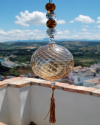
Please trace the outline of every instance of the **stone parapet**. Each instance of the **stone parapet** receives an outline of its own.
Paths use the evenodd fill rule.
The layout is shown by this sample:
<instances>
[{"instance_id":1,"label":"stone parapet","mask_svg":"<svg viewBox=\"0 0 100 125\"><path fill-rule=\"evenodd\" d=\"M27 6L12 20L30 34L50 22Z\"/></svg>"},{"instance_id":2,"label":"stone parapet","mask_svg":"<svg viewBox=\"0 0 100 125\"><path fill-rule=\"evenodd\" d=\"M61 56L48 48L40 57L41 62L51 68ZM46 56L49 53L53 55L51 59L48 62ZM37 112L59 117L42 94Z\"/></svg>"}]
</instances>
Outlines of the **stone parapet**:
<instances>
[{"instance_id":1,"label":"stone parapet","mask_svg":"<svg viewBox=\"0 0 100 125\"><path fill-rule=\"evenodd\" d=\"M6 125L8 124L1 123L0 121L0 125Z\"/></svg>"},{"instance_id":2,"label":"stone parapet","mask_svg":"<svg viewBox=\"0 0 100 125\"><path fill-rule=\"evenodd\" d=\"M20 88L31 85L35 85L44 87L51 88L51 84L50 81L48 81L40 79L32 78L19 77L16 77L2 81L0 81L0 88L3 88L8 86L11 87ZM56 82L56 89L60 89L66 91L78 93L89 95L93 96L100 97L100 89L93 88L91 87L87 87L81 86L71 85L67 83Z\"/></svg>"},{"instance_id":3,"label":"stone parapet","mask_svg":"<svg viewBox=\"0 0 100 125\"><path fill-rule=\"evenodd\" d=\"M18 77L13 77L15 78L8 79L0 82L0 120L1 124L0 125L6 125L4 124L11 125L29 125L32 121L37 125L50 125L49 120L49 116L44 122L44 119L46 116L49 110L50 106L50 99L52 95L51 83L50 82L45 80L32 78ZM100 123L100 98L99 100L100 94L100 89L96 89L94 88L81 86L71 85L67 83L56 82L56 89L54 95L55 99L56 111L56 121L55 125L99 125Z\"/></svg>"}]
</instances>

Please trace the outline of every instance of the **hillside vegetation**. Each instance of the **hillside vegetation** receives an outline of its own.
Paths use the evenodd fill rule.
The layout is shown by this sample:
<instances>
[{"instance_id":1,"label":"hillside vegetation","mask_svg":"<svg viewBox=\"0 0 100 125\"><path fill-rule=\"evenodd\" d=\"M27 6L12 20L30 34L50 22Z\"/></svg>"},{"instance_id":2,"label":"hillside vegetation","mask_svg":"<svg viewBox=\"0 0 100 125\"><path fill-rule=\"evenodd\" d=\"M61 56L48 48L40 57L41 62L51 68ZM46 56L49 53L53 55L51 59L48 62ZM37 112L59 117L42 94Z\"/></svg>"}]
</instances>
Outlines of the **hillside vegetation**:
<instances>
[{"instance_id":1,"label":"hillside vegetation","mask_svg":"<svg viewBox=\"0 0 100 125\"><path fill-rule=\"evenodd\" d=\"M74 57L75 62L75 66L79 65L86 66L90 66L92 64L100 62L100 42L92 42L76 41L63 41L59 42L55 42L58 44L62 46L63 46L69 50L70 50ZM18 57L14 58L11 57L10 60L15 61L19 61L19 63L29 61L30 63L31 56L34 52L37 49L42 46L47 44L47 42L11 42L7 43L0 43L0 56L6 56L15 55Z\"/></svg>"}]
</instances>

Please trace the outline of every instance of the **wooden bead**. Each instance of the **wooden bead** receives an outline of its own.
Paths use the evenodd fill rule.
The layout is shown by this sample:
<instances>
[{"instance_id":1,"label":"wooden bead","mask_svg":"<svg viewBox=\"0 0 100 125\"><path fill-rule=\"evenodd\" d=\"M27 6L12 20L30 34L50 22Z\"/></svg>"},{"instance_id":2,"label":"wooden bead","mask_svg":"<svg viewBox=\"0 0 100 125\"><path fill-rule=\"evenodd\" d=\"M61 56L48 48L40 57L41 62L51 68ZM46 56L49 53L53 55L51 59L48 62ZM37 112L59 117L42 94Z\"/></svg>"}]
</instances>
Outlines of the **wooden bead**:
<instances>
[{"instance_id":1,"label":"wooden bead","mask_svg":"<svg viewBox=\"0 0 100 125\"><path fill-rule=\"evenodd\" d=\"M48 26L46 27L52 28L56 27L57 24L56 21L51 19L52 20L48 20L46 24Z\"/></svg>"},{"instance_id":2,"label":"wooden bead","mask_svg":"<svg viewBox=\"0 0 100 125\"><path fill-rule=\"evenodd\" d=\"M56 7L54 3L47 3L45 7L47 11L52 12L56 9Z\"/></svg>"}]
</instances>

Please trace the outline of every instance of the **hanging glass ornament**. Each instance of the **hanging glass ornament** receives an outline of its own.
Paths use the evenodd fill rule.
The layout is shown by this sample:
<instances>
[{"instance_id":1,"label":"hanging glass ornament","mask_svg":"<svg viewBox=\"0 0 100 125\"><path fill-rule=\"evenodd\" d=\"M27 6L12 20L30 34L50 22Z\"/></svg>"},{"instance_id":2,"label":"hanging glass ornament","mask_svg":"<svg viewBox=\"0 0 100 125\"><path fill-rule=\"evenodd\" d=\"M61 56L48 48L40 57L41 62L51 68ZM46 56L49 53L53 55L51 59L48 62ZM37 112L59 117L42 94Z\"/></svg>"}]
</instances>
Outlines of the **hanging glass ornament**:
<instances>
[{"instance_id":1,"label":"hanging glass ornament","mask_svg":"<svg viewBox=\"0 0 100 125\"><path fill-rule=\"evenodd\" d=\"M51 81L55 81L59 79L64 77L64 76L69 74L73 68L74 64L73 57L71 53L65 48L54 43L49 43L49 44L39 48L33 55L31 61L32 69L36 75L37 74L40 77ZM52 42L52 40L49 41Z\"/></svg>"},{"instance_id":2,"label":"hanging glass ornament","mask_svg":"<svg viewBox=\"0 0 100 125\"><path fill-rule=\"evenodd\" d=\"M47 14L47 18L49 19L46 24L49 29L47 30L47 34L50 36L49 41L49 43L47 45L43 46L36 50L34 54L32 55L31 62L32 69L36 75L44 79L49 80L51 81L52 95L51 99L50 112L50 116L49 121L50 123L54 123L56 122L55 113L55 102L54 95L55 85L55 81L61 78L62 78L67 75L71 72L74 66L74 61L73 56L69 50L61 46L56 44L54 38L54 37L56 34L56 30L54 28L57 24L55 20L54 21L55 13L53 11L56 9L55 4L51 3L50 4L50 0L49 1L49 3L47 3L45 7L47 11L50 11Z\"/></svg>"},{"instance_id":3,"label":"hanging glass ornament","mask_svg":"<svg viewBox=\"0 0 100 125\"><path fill-rule=\"evenodd\" d=\"M53 12L56 8L55 4L53 3L47 3L45 7L46 10L50 12Z\"/></svg>"},{"instance_id":4,"label":"hanging glass ornament","mask_svg":"<svg viewBox=\"0 0 100 125\"><path fill-rule=\"evenodd\" d=\"M53 12L48 12L46 15L47 19L55 19L56 18L56 14Z\"/></svg>"},{"instance_id":5,"label":"hanging glass ornament","mask_svg":"<svg viewBox=\"0 0 100 125\"><path fill-rule=\"evenodd\" d=\"M47 28L46 34L47 32L48 36L53 37L55 36L57 32L56 31L54 28L49 28L48 30Z\"/></svg>"},{"instance_id":6,"label":"hanging glass ornament","mask_svg":"<svg viewBox=\"0 0 100 125\"><path fill-rule=\"evenodd\" d=\"M46 24L48 26L46 27L52 28L56 27L57 24L55 20L49 19L51 20L48 20Z\"/></svg>"}]
</instances>

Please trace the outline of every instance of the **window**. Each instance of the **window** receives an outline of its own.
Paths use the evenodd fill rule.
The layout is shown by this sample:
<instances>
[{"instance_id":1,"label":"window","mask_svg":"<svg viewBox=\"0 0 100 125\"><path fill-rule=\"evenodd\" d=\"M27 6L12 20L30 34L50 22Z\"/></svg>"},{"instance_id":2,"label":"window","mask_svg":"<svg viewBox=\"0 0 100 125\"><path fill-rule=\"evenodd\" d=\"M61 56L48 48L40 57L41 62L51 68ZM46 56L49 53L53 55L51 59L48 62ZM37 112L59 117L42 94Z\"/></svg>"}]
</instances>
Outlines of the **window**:
<instances>
[{"instance_id":1,"label":"window","mask_svg":"<svg viewBox=\"0 0 100 125\"><path fill-rule=\"evenodd\" d=\"M80 78L78 76L78 81L80 81Z\"/></svg>"}]
</instances>

